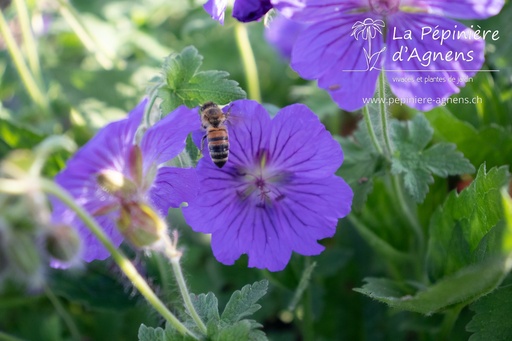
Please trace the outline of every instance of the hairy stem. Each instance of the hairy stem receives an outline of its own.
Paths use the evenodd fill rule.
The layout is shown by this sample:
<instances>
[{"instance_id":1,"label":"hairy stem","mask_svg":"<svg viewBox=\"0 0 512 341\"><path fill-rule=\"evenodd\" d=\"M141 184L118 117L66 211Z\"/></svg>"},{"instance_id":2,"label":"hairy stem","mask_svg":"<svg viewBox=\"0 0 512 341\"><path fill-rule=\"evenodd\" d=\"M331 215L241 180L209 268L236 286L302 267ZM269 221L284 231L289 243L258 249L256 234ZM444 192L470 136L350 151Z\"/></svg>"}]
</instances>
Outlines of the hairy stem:
<instances>
[{"instance_id":1,"label":"hairy stem","mask_svg":"<svg viewBox=\"0 0 512 341\"><path fill-rule=\"evenodd\" d=\"M259 80L257 66L253 50L251 46L246 26L246 24L237 22L235 25L235 33L238 49L241 55L242 61L247 82L248 93L248 97L261 103L261 98Z\"/></svg>"},{"instance_id":2,"label":"hairy stem","mask_svg":"<svg viewBox=\"0 0 512 341\"><path fill-rule=\"evenodd\" d=\"M187 287L180 264L181 252L176 250L176 243L172 243L167 237L166 243L165 254L169 260L172 266L173 271L177 282L186 307L190 315L202 333L205 335L207 334L207 329L203 321L202 321L194 307L190 297L190 294ZM175 235L175 240L177 237Z\"/></svg>"},{"instance_id":3,"label":"hairy stem","mask_svg":"<svg viewBox=\"0 0 512 341\"><path fill-rule=\"evenodd\" d=\"M379 83L378 89L379 97L383 100L381 100L379 105L379 109L381 120L382 132L385 145L386 152L389 157L392 155L391 141L389 136L389 132L387 114L386 105L385 101L386 97L385 92L385 80L384 71L383 69L379 75L378 83Z\"/></svg>"},{"instance_id":4,"label":"hairy stem","mask_svg":"<svg viewBox=\"0 0 512 341\"><path fill-rule=\"evenodd\" d=\"M373 126L371 120L368 106L367 105L363 107L363 115L369 135L371 139L372 143L379 154L383 154L383 150L378 140Z\"/></svg>"},{"instance_id":5,"label":"hairy stem","mask_svg":"<svg viewBox=\"0 0 512 341\"><path fill-rule=\"evenodd\" d=\"M425 244L423 232L416 215L412 210L411 205L407 203L404 193L399 175L390 174L393 190L400 207L416 236L416 241L418 246L415 253L418 255L418 262L422 263L422 258L424 251ZM389 132L388 120L386 106L385 80L384 71L383 69L379 75L378 86L378 93L381 100L379 105L379 109L381 120L381 125L385 149L385 153L390 159L393 154L393 150Z\"/></svg>"}]
</instances>

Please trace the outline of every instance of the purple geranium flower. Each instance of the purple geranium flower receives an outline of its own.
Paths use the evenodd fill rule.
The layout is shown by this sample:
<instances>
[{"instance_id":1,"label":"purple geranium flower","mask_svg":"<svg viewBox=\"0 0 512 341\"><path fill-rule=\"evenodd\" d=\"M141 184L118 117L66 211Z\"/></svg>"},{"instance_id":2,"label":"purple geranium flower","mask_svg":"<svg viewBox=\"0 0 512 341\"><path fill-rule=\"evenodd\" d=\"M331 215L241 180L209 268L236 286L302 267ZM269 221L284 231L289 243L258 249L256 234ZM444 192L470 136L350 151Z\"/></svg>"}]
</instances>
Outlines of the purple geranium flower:
<instances>
[{"instance_id":1,"label":"purple geranium flower","mask_svg":"<svg viewBox=\"0 0 512 341\"><path fill-rule=\"evenodd\" d=\"M249 22L258 20L268 12L272 7L270 0L236 0L233 9L233 17L242 22ZM223 24L224 20L224 15L227 3L227 0L209 0L203 7L211 16L214 19Z\"/></svg>"},{"instance_id":2,"label":"purple geranium flower","mask_svg":"<svg viewBox=\"0 0 512 341\"><path fill-rule=\"evenodd\" d=\"M208 154L199 161L197 168L200 185L200 193L183 211L186 221L195 231L212 234L211 244L215 257L222 263L230 265L243 254L248 254L250 267L266 268L272 271L282 270L289 261L292 251L305 255L317 255L325 248L316 242L321 239L333 236L338 220L349 213L353 195L352 191L342 178L335 175L343 160L343 154L339 143L335 141L311 110L300 104L285 107L272 119L263 107L255 101L241 100L230 104L228 125L230 146L229 160L222 169L215 166ZM193 135L196 143L200 143L202 132Z\"/></svg>"},{"instance_id":3,"label":"purple geranium flower","mask_svg":"<svg viewBox=\"0 0 512 341\"><path fill-rule=\"evenodd\" d=\"M178 108L145 132L140 143L136 143L136 133L142 118L147 100L143 100L131 113L128 118L112 123L102 129L68 161L66 168L56 176L56 182L68 191L88 212L92 214L117 246L121 244L123 236L116 225L121 225L125 228L145 229L147 224L166 216L169 207L177 207L183 202L191 200L197 193L198 184L194 169L169 167L163 164L182 152L188 134L197 127L197 114L183 106ZM52 220L56 223L71 225L77 228L83 244L82 258L86 261L108 258L109 253L84 225L74 212L57 200L53 200L54 208ZM123 231L127 233L137 233L137 231Z\"/></svg>"},{"instance_id":4,"label":"purple geranium flower","mask_svg":"<svg viewBox=\"0 0 512 341\"><path fill-rule=\"evenodd\" d=\"M481 68L484 60L484 41L474 31L446 17L462 19L481 19L497 14L504 4L504 0L464 0L450 1L428 0L337 0L333 1L315 0L303 0L300 7L295 1L289 0L294 4L289 9L285 1L275 7L295 20L310 23L309 27L298 38L292 54L291 66L305 79L317 79L319 86L327 90L340 107L347 110L356 110L364 105L363 99L374 97L377 77L383 67L391 88L397 97L421 110L428 110L442 103L442 100L459 91L460 87ZM369 39L357 39L360 34ZM367 26L365 22L378 24ZM385 28L379 25L385 23Z\"/></svg>"},{"instance_id":5,"label":"purple geranium flower","mask_svg":"<svg viewBox=\"0 0 512 341\"><path fill-rule=\"evenodd\" d=\"M301 0L235 0L233 8L233 17L242 22L247 22L256 21L265 15L272 7L283 8L284 12L290 11L302 6ZM227 0L209 0L203 7L205 10L213 19L218 21L222 24L224 23L225 11L227 4Z\"/></svg>"}]
</instances>

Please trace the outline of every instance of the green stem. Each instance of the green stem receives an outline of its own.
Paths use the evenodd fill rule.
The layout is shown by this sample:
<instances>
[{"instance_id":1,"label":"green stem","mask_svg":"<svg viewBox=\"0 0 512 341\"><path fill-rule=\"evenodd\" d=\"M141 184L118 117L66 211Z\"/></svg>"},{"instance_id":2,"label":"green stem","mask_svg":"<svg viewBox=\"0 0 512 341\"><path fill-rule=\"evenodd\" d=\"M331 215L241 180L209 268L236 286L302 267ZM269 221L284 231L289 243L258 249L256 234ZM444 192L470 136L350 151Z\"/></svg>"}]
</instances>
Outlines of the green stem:
<instances>
[{"instance_id":1,"label":"green stem","mask_svg":"<svg viewBox=\"0 0 512 341\"><path fill-rule=\"evenodd\" d=\"M194 339L198 339L194 334L173 315L156 295L128 258L119 250L114 246L103 230L89 214L82 207L75 203L74 199L56 184L51 181L45 179L41 179L41 189L45 192L56 197L73 210L88 228L111 254L113 259L124 273L154 309L160 313L165 319L169 323L179 332L184 335L188 335Z\"/></svg>"},{"instance_id":2,"label":"green stem","mask_svg":"<svg viewBox=\"0 0 512 341\"><path fill-rule=\"evenodd\" d=\"M0 34L4 40L8 51L27 91L32 100L46 113L50 113L49 104L46 97L38 85L29 69L17 44L7 23L2 11L0 11Z\"/></svg>"},{"instance_id":3,"label":"green stem","mask_svg":"<svg viewBox=\"0 0 512 341\"><path fill-rule=\"evenodd\" d=\"M81 339L80 333L75 323L72 318L67 312L59 300L48 286L45 287L45 292L48 298L52 304L55 308L60 317L64 320L64 322L67 326L71 334L72 339L75 340L80 341Z\"/></svg>"},{"instance_id":4,"label":"green stem","mask_svg":"<svg viewBox=\"0 0 512 341\"><path fill-rule=\"evenodd\" d=\"M379 154L383 154L383 150L378 140L374 129L371 120L368 106L367 105L363 107L363 115L372 143Z\"/></svg>"},{"instance_id":5,"label":"green stem","mask_svg":"<svg viewBox=\"0 0 512 341\"><path fill-rule=\"evenodd\" d=\"M191 300L190 296L182 271L181 267L180 262L181 253L176 251L176 246L168 242L165 250L165 254L171 263L174 274L186 307L190 315L202 333L205 335L207 334L207 329L204 323L199 316Z\"/></svg>"},{"instance_id":6,"label":"green stem","mask_svg":"<svg viewBox=\"0 0 512 341\"><path fill-rule=\"evenodd\" d=\"M14 0L14 5L15 3L17 13L25 48L29 66L34 76L40 87L44 86L43 85L38 51L37 50L37 46L33 34L32 28L30 22L30 18L27 6L25 0Z\"/></svg>"},{"instance_id":7,"label":"green stem","mask_svg":"<svg viewBox=\"0 0 512 341\"><path fill-rule=\"evenodd\" d=\"M237 45L241 55L242 61L247 82L248 93L248 97L261 103L261 98L259 80L257 66L253 50L251 46L246 26L246 24L237 22L235 25L235 33Z\"/></svg>"},{"instance_id":8,"label":"green stem","mask_svg":"<svg viewBox=\"0 0 512 341\"><path fill-rule=\"evenodd\" d=\"M114 65L114 59L93 36L89 31L80 16L68 0L58 0L59 4L59 11L83 44L87 50L94 54L95 57L99 64L105 69L112 69Z\"/></svg>"},{"instance_id":9,"label":"green stem","mask_svg":"<svg viewBox=\"0 0 512 341\"><path fill-rule=\"evenodd\" d=\"M149 94L150 96L148 103L146 105L144 112L143 121L146 129L152 126L153 124L152 120L151 119L151 112L155 102L158 97L158 90L162 85L163 84L159 84L154 87L151 90Z\"/></svg>"},{"instance_id":10,"label":"green stem","mask_svg":"<svg viewBox=\"0 0 512 341\"><path fill-rule=\"evenodd\" d=\"M460 304L446 311L445 316L443 320L439 334L438 340L443 341L447 341L451 339L449 337L453 329L454 325L458 318L460 313L465 306L464 304Z\"/></svg>"},{"instance_id":11,"label":"green stem","mask_svg":"<svg viewBox=\"0 0 512 341\"><path fill-rule=\"evenodd\" d=\"M291 302L288 307L288 310L293 313L297 305L303 296L304 292L308 288L310 284L311 276L316 266L316 262L311 263L304 268L301 278L298 285Z\"/></svg>"},{"instance_id":12,"label":"green stem","mask_svg":"<svg viewBox=\"0 0 512 341\"><path fill-rule=\"evenodd\" d=\"M391 157L392 153L391 141L389 135L389 131L387 119L387 114L386 105L385 98L386 100L385 87L385 81L384 70L382 70L379 76L379 81L378 92L379 96L382 100L380 101L379 108L383 137L385 145L386 152L389 157Z\"/></svg>"},{"instance_id":13,"label":"green stem","mask_svg":"<svg viewBox=\"0 0 512 341\"><path fill-rule=\"evenodd\" d=\"M303 324L302 328L303 334L303 341L315 341L314 325L313 320L312 296L312 292L311 285L308 285L307 289L306 289L302 300L303 304ZM311 266L311 261L310 257L305 257L305 269L310 268Z\"/></svg>"}]
</instances>

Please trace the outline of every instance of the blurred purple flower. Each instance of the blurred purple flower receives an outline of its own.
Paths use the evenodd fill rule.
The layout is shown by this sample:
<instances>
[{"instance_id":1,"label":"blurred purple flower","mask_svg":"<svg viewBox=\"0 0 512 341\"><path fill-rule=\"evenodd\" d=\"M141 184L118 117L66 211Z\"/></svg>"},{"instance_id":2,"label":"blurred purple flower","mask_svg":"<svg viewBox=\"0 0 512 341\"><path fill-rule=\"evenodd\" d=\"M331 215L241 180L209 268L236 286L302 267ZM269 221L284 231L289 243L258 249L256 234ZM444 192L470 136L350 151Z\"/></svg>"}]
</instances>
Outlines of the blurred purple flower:
<instances>
[{"instance_id":1,"label":"blurred purple flower","mask_svg":"<svg viewBox=\"0 0 512 341\"><path fill-rule=\"evenodd\" d=\"M268 11L274 7L283 9L285 13L294 10L298 7L302 6L301 0L235 0L233 8L233 17L242 22L247 22L256 21L265 15ZM205 10L213 19L218 21L222 24L224 23L225 13L227 4L227 0L208 0L203 7Z\"/></svg>"},{"instance_id":2,"label":"blurred purple flower","mask_svg":"<svg viewBox=\"0 0 512 341\"><path fill-rule=\"evenodd\" d=\"M307 26L306 24L291 20L282 15L277 15L270 23L265 32L265 36L268 42L280 53L282 57L289 60L291 57L292 50L298 36Z\"/></svg>"},{"instance_id":3,"label":"blurred purple flower","mask_svg":"<svg viewBox=\"0 0 512 341\"><path fill-rule=\"evenodd\" d=\"M197 114L183 106L178 108L145 132L139 144L135 144L136 133L142 118L147 100L143 100L131 113L128 118L111 123L102 129L68 161L66 168L56 176L56 182L68 191L75 201L93 215L117 247L121 244L123 237L116 225L124 218L123 213L136 212L138 216L129 218L135 222L148 221L152 217L147 215L147 208L161 217L166 217L169 207L177 207L183 202L191 200L197 192L198 184L194 169L169 167L162 164L179 154L184 148L187 135L197 127ZM84 225L74 212L57 200L53 200L54 209L52 219L55 223L75 226L79 233L83 246L82 258L88 262L97 259L101 260L108 257L109 253L89 230ZM118 190L112 190L112 182L119 182ZM100 178L108 178L113 181L100 181Z\"/></svg>"},{"instance_id":4,"label":"blurred purple flower","mask_svg":"<svg viewBox=\"0 0 512 341\"><path fill-rule=\"evenodd\" d=\"M268 12L272 7L270 0L236 0L233 9L233 17L242 22L249 22L258 20ZM227 3L227 0L209 0L203 7L211 16L214 19L218 21L222 24L224 23L224 15Z\"/></svg>"},{"instance_id":5,"label":"blurred purple flower","mask_svg":"<svg viewBox=\"0 0 512 341\"><path fill-rule=\"evenodd\" d=\"M287 265L293 251L305 255L317 255L325 248L316 241L334 235L338 219L347 215L350 211L353 192L343 179L335 175L343 160L343 154L339 143L335 141L311 110L304 105L296 104L281 109L273 120L259 103L248 100L240 100L232 103L229 109L230 116L228 124L230 144L230 159L222 169L214 165L207 153L199 162L197 168L200 185L200 194L183 209L184 217L194 231L212 234L211 244L214 255L221 262L231 266L243 253L249 256L249 267L266 268L272 271L280 271ZM202 132L193 133L195 143L200 143Z\"/></svg>"},{"instance_id":6,"label":"blurred purple flower","mask_svg":"<svg viewBox=\"0 0 512 341\"><path fill-rule=\"evenodd\" d=\"M467 0L449 1L427 0L337 0L327 2L323 0L283 0L278 4L273 4L276 8L293 19L311 24L308 28L300 34L293 49L291 65L305 79L317 79L320 87L327 90L341 108L351 111L364 107L363 99L373 97L380 68L384 68L392 90L396 96L420 110L428 110L440 104L442 100L459 91L459 87L465 86L465 80L474 75L482 66L484 59L484 42L482 38L473 39L474 32L463 25L446 17L462 19L481 19L497 14L503 6L504 0ZM377 30L367 32L372 39L372 51L379 51L377 55L366 50L367 42L357 39L357 35L351 35L354 25L365 20L382 21L386 26L386 36L375 34ZM470 38L457 37L464 31ZM406 79L415 81L401 82L392 79ZM436 81L424 84L427 77ZM421 98L426 100L411 102L413 98ZM441 41L442 34L452 35ZM294 6L288 7L287 2Z\"/></svg>"}]
</instances>

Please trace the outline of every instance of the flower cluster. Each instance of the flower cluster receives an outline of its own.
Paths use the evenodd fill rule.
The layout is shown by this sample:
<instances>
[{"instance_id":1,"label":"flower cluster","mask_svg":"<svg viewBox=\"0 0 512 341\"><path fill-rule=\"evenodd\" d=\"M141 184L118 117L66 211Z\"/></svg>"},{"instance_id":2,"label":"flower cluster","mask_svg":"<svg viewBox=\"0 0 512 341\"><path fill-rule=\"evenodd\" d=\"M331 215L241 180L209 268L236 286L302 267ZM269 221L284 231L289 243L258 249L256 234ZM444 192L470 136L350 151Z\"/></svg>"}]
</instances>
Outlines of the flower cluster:
<instances>
[{"instance_id":1,"label":"flower cluster","mask_svg":"<svg viewBox=\"0 0 512 341\"><path fill-rule=\"evenodd\" d=\"M340 146L310 110L304 105L297 104L282 108L272 120L263 107L255 101L241 100L232 103L229 107L229 119L228 126L230 146L229 162L221 168L216 167L208 155L200 160L197 168L200 185L200 193L183 211L186 221L195 231L212 234L212 247L215 257L224 264L231 264L243 254L248 254L250 267L266 268L272 271L282 270L288 262L293 251L305 255L317 255L325 248L316 242L321 239L333 236L338 220L349 213L353 194L349 186L339 177L334 174L343 161L343 154ZM199 146L203 132L194 133L194 139Z\"/></svg>"},{"instance_id":2,"label":"flower cluster","mask_svg":"<svg viewBox=\"0 0 512 341\"><path fill-rule=\"evenodd\" d=\"M199 147L204 133L199 127L198 111L180 107L145 132L137 144L137 131L144 110L145 102L136 107L127 119L112 123L104 128L75 155L56 179L99 223L117 247L125 238L137 247L143 247L157 241L160 233L166 233L164 218L169 207L177 207L185 200L189 204L183 210L186 221L195 231L212 234L212 249L217 259L224 264L231 264L243 254L248 254L250 267L267 268L272 271L282 270L288 262L293 251L305 255L317 255L325 248L317 242L334 234L339 219L349 214L353 194L349 186L335 173L343 161L342 149L307 106L297 104L283 108L273 120L262 106L255 101L241 100L230 104L228 124L230 148L229 162L222 169L214 165L206 150L196 169L166 167L164 163L177 155L184 147L187 135L193 131L193 138ZM71 210L58 201L54 200L53 222L77 227L83 243L82 258L86 261L106 258L108 253Z\"/></svg>"},{"instance_id":3,"label":"flower cluster","mask_svg":"<svg viewBox=\"0 0 512 341\"><path fill-rule=\"evenodd\" d=\"M165 233L165 225L162 220L170 207L177 207L183 202L190 201L197 193L198 183L194 169L168 167L163 164L178 155L184 147L187 135L197 127L197 117L195 112L183 106L175 110L145 132L140 142L136 141L137 132L144 112L146 101L142 101L130 114L128 118L112 123L105 127L69 160L65 169L56 176L56 182L67 190L79 204L92 214L110 237L115 245L119 247L124 237L137 247L146 246L157 239L159 233ZM57 200L53 200L54 209L52 219L55 223L76 226L83 243L82 258L86 261L108 258L109 253L84 225L74 212Z\"/></svg>"}]
</instances>

